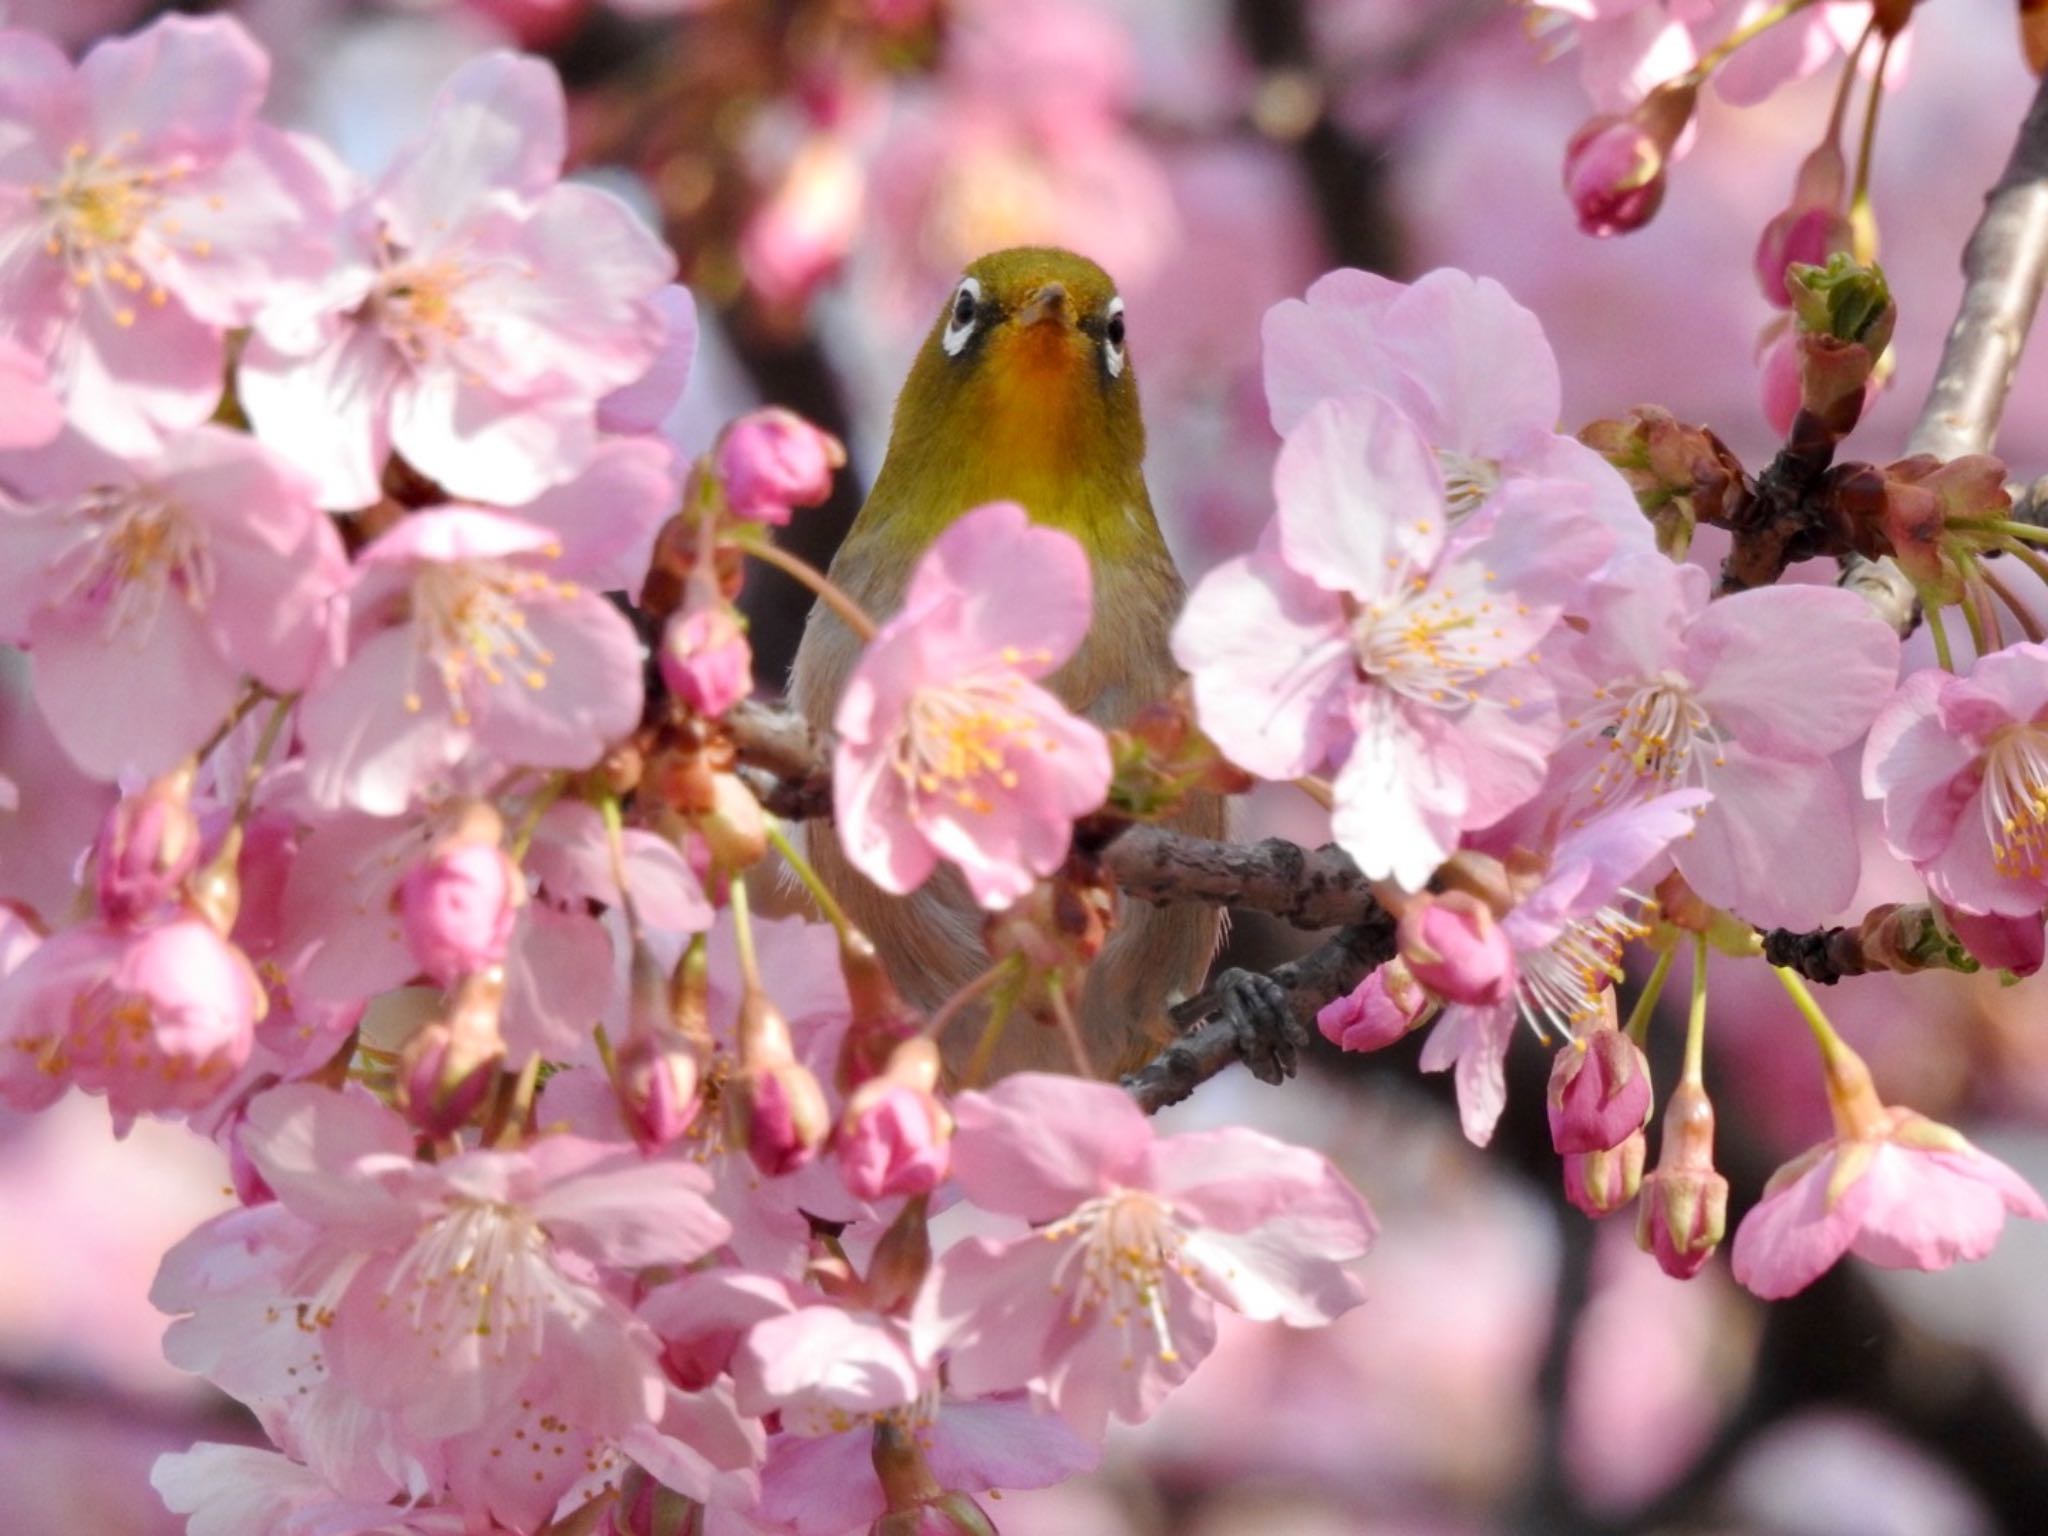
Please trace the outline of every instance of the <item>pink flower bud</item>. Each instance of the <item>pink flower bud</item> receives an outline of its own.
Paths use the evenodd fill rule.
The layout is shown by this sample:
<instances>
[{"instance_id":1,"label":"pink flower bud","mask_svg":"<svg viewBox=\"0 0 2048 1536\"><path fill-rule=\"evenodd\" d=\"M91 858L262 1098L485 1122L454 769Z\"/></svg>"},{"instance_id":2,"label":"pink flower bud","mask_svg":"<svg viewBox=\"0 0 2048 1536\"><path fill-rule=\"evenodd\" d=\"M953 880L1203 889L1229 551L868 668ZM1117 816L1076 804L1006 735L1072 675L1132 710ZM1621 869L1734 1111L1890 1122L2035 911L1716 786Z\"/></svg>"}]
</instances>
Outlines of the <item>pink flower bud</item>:
<instances>
[{"instance_id":1,"label":"pink flower bud","mask_svg":"<svg viewBox=\"0 0 2048 1536\"><path fill-rule=\"evenodd\" d=\"M638 1145L645 1151L657 1150L680 1138L692 1122L698 1109L699 1063L686 1040L670 1031L632 1034L618 1050L615 1065L615 1088L623 1119Z\"/></svg>"},{"instance_id":2,"label":"pink flower bud","mask_svg":"<svg viewBox=\"0 0 2048 1536\"><path fill-rule=\"evenodd\" d=\"M791 1173L811 1162L831 1130L830 1113L821 1087L811 1071L792 1059L749 1070L741 1082L739 1108L744 1117L748 1151L759 1171L772 1178Z\"/></svg>"},{"instance_id":3,"label":"pink flower bud","mask_svg":"<svg viewBox=\"0 0 2048 1536\"><path fill-rule=\"evenodd\" d=\"M662 677L671 694L699 716L719 717L752 692L751 651L742 622L731 606L721 601L701 607L686 606L668 619L658 657Z\"/></svg>"},{"instance_id":4,"label":"pink flower bud","mask_svg":"<svg viewBox=\"0 0 2048 1536\"><path fill-rule=\"evenodd\" d=\"M498 1027L504 987L502 973L494 970L464 977L446 1017L428 1022L407 1042L401 1054L397 1086L398 1103L414 1126L428 1136L448 1136L466 1124L482 1103L493 1082L506 1050Z\"/></svg>"},{"instance_id":5,"label":"pink flower bud","mask_svg":"<svg viewBox=\"0 0 2048 1536\"><path fill-rule=\"evenodd\" d=\"M637 1465L629 1465L620 1482L617 1498L607 1507L597 1536L701 1536L703 1508L685 1495L664 1486Z\"/></svg>"},{"instance_id":6,"label":"pink flower bud","mask_svg":"<svg viewBox=\"0 0 2048 1536\"><path fill-rule=\"evenodd\" d=\"M1479 1006L1492 1006L1509 1000L1514 994L1517 976L1512 945L1500 928L1489 905L1465 892L1453 891L1440 896L1418 895L1401 916L1397 934L1400 956L1417 982L1444 1001Z\"/></svg>"},{"instance_id":7,"label":"pink flower bud","mask_svg":"<svg viewBox=\"0 0 2048 1536\"><path fill-rule=\"evenodd\" d=\"M1763 342L1758 358L1760 403L1767 426L1780 437L1788 435L1801 404L1801 376L1798 338L1781 319L1772 323L1776 332Z\"/></svg>"},{"instance_id":8,"label":"pink flower bud","mask_svg":"<svg viewBox=\"0 0 2048 1536\"><path fill-rule=\"evenodd\" d=\"M123 798L108 811L99 836L95 857L95 893L101 915L111 924L123 927L137 923L167 904L196 866L200 849L200 829L190 804L193 773L184 767L153 781L141 793Z\"/></svg>"},{"instance_id":9,"label":"pink flower bud","mask_svg":"<svg viewBox=\"0 0 2048 1536\"><path fill-rule=\"evenodd\" d=\"M847 461L840 441L791 412L772 407L744 415L727 428L714 451L713 470L723 486L728 507L741 520L781 526L788 522L795 507L817 504L830 494L833 473Z\"/></svg>"},{"instance_id":10,"label":"pink flower bud","mask_svg":"<svg viewBox=\"0 0 2048 1536\"><path fill-rule=\"evenodd\" d=\"M1344 1051L1365 1052L1391 1046L1428 1018L1434 1005L1407 967L1398 957L1369 974L1352 992L1326 1005L1317 1014L1317 1026L1324 1037Z\"/></svg>"},{"instance_id":11,"label":"pink flower bud","mask_svg":"<svg viewBox=\"0 0 2048 1536\"><path fill-rule=\"evenodd\" d=\"M1615 1148L1583 1153L1568 1153L1563 1156L1565 1194L1570 1203L1596 1220L1618 1210L1636 1196L1642 1181L1647 1142L1641 1131L1636 1131Z\"/></svg>"},{"instance_id":12,"label":"pink flower bud","mask_svg":"<svg viewBox=\"0 0 2048 1536\"><path fill-rule=\"evenodd\" d=\"M1854 231L1842 212L1847 172L1839 146L1830 140L1817 147L1801 164L1790 204L1764 226L1755 255L1755 272L1766 300L1780 308L1789 308L1793 300L1785 281L1787 267L1794 262L1822 267L1834 252L1850 250Z\"/></svg>"},{"instance_id":13,"label":"pink flower bud","mask_svg":"<svg viewBox=\"0 0 2048 1536\"><path fill-rule=\"evenodd\" d=\"M1564 166L1564 186L1576 212L1580 229L1601 238L1632 231L1648 223L1660 206L1666 186L1664 151L1644 128L1629 118L1605 116L1591 119L1568 142Z\"/></svg>"},{"instance_id":14,"label":"pink flower bud","mask_svg":"<svg viewBox=\"0 0 2048 1536\"><path fill-rule=\"evenodd\" d=\"M880 1092L862 1091L851 1104L837 1135L836 1148L841 1174L848 1190L859 1199L871 1201L930 1192L943 1180L949 1166L951 1118L931 1092L882 1078L867 1086Z\"/></svg>"},{"instance_id":15,"label":"pink flower bud","mask_svg":"<svg viewBox=\"0 0 2048 1536\"><path fill-rule=\"evenodd\" d=\"M496 843L465 840L446 843L406 875L400 889L399 904L406 944L423 971L443 987L454 985L459 979L485 970L503 961L523 891L518 869Z\"/></svg>"},{"instance_id":16,"label":"pink flower bud","mask_svg":"<svg viewBox=\"0 0 2048 1536\"><path fill-rule=\"evenodd\" d=\"M1615 1028L1601 1027L1565 1044L1556 1054L1547 1092L1547 1109L1554 1146L1559 1153L1586 1153L1611 1149L1645 1126L1651 1107L1651 1086L1647 1059L1634 1042Z\"/></svg>"},{"instance_id":17,"label":"pink flower bud","mask_svg":"<svg viewBox=\"0 0 2048 1536\"><path fill-rule=\"evenodd\" d=\"M1702 1268L1725 1234L1728 1183L1713 1167L1714 1111L1703 1087L1682 1081L1666 1103L1659 1166L1643 1180L1636 1233L1638 1245L1653 1255L1662 1269L1674 1278L1689 1279Z\"/></svg>"}]
</instances>

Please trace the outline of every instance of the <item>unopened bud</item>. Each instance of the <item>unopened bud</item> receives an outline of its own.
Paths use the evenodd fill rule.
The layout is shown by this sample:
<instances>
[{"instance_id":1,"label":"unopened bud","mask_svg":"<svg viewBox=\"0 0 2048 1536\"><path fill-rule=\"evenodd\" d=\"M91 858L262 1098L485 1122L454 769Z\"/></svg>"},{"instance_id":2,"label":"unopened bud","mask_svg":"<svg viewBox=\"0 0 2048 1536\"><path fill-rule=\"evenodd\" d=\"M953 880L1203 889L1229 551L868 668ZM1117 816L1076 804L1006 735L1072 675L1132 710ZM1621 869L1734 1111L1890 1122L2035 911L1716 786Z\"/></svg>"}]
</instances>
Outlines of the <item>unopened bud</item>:
<instances>
[{"instance_id":1,"label":"unopened bud","mask_svg":"<svg viewBox=\"0 0 2048 1536\"><path fill-rule=\"evenodd\" d=\"M1696 86L1665 85L1652 93L1628 116L1597 116L1582 126L1567 144L1564 165L1564 184L1583 231L1601 238L1638 229L1652 219L1664 196L1669 156L1692 114L1697 95Z\"/></svg>"},{"instance_id":2,"label":"unopened bud","mask_svg":"<svg viewBox=\"0 0 2048 1536\"><path fill-rule=\"evenodd\" d=\"M855 930L840 941L839 960L849 1000L849 1025L843 1036L836 1068L840 1090L850 1092L883 1071L897 1047L920 1032L923 1023L898 992L870 939Z\"/></svg>"},{"instance_id":3,"label":"unopened bud","mask_svg":"<svg viewBox=\"0 0 2048 1536\"><path fill-rule=\"evenodd\" d=\"M115 803L104 819L95 852L95 892L100 913L108 923L123 926L140 921L167 904L196 866L200 850L200 828L190 802L195 771L189 763Z\"/></svg>"},{"instance_id":4,"label":"unopened bud","mask_svg":"<svg viewBox=\"0 0 2048 1536\"><path fill-rule=\"evenodd\" d=\"M1398 957L1372 971L1352 992L1324 1006L1317 1015L1318 1030L1333 1044L1346 1051L1366 1052L1392 1045L1426 1021L1437 1006Z\"/></svg>"},{"instance_id":5,"label":"unopened bud","mask_svg":"<svg viewBox=\"0 0 2048 1536\"><path fill-rule=\"evenodd\" d=\"M1755 255L1755 273L1767 301L1784 309L1793 303L1785 278L1790 265L1824 266L1835 253L1849 251L1854 233L1843 211L1847 181L1847 167L1837 142L1831 138L1812 151L1801 164L1788 206L1765 225Z\"/></svg>"},{"instance_id":6,"label":"unopened bud","mask_svg":"<svg viewBox=\"0 0 2048 1536\"><path fill-rule=\"evenodd\" d=\"M1665 1108L1663 1138L1658 1168L1643 1180L1636 1233L1639 1246L1654 1256L1662 1270L1676 1278L1689 1279L1703 1267L1725 1234L1728 1183L1713 1167L1714 1111L1703 1087L1683 1081L1671 1096Z\"/></svg>"},{"instance_id":7,"label":"unopened bud","mask_svg":"<svg viewBox=\"0 0 2048 1536\"><path fill-rule=\"evenodd\" d=\"M1511 999L1518 978L1512 946L1488 903L1462 890L1438 896L1426 894L1414 898L1400 918L1397 934L1400 956L1416 980L1436 996L1450 1002L1489 1007Z\"/></svg>"},{"instance_id":8,"label":"unopened bud","mask_svg":"<svg viewBox=\"0 0 2048 1536\"><path fill-rule=\"evenodd\" d=\"M1554 1148L1561 1153L1585 1153L1610 1149L1644 1127L1650 1114L1652 1093L1647 1057L1631 1039L1614 1028L1602 1026L1567 1042L1557 1051L1545 1099Z\"/></svg>"},{"instance_id":9,"label":"unopened bud","mask_svg":"<svg viewBox=\"0 0 2048 1536\"><path fill-rule=\"evenodd\" d=\"M701 1536L703 1529L703 1508L693 1500L661 1484L638 1465L629 1465L620 1482L617 1497L607 1509L598 1536Z\"/></svg>"},{"instance_id":10,"label":"unopened bud","mask_svg":"<svg viewBox=\"0 0 2048 1536\"><path fill-rule=\"evenodd\" d=\"M644 1150L654 1151L680 1138L692 1123L698 1108L699 1063L689 1043L671 1031L632 1034L619 1048L615 1058L615 1088L622 1116L637 1144Z\"/></svg>"},{"instance_id":11,"label":"unopened bud","mask_svg":"<svg viewBox=\"0 0 2048 1536\"><path fill-rule=\"evenodd\" d=\"M932 1261L932 1246L928 1226L928 1200L922 1195L909 1198L878 1242L866 1276L866 1304L879 1313L899 1315L905 1312L922 1289Z\"/></svg>"},{"instance_id":12,"label":"unopened bud","mask_svg":"<svg viewBox=\"0 0 2048 1536\"><path fill-rule=\"evenodd\" d=\"M829 496L834 473L846 463L846 452L837 439L786 409L770 407L744 415L726 428L713 452L712 465L732 515L744 521L777 525L789 523L794 507L814 505Z\"/></svg>"},{"instance_id":13,"label":"unopened bud","mask_svg":"<svg viewBox=\"0 0 2048 1536\"><path fill-rule=\"evenodd\" d=\"M500 845L503 826L495 812L479 804L466 811L458 828L406 875L399 889L399 912L408 949L425 974L444 987L503 962L524 890L519 870Z\"/></svg>"},{"instance_id":14,"label":"unopened bud","mask_svg":"<svg viewBox=\"0 0 2048 1536\"><path fill-rule=\"evenodd\" d=\"M952 1117L935 1096L941 1064L935 1043L915 1037L896 1048L883 1074L857 1088L848 1101L835 1144L842 1178L852 1195L867 1201L928 1193L942 1181L949 1166Z\"/></svg>"},{"instance_id":15,"label":"unopened bud","mask_svg":"<svg viewBox=\"0 0 2048 1536\"><path fill-rule=\"evenodd\" d=\"M707 717L719 717L752 692L752 655L743 620L736 611L714 592L698 602L693 581L691 601L667 620L658 656L661 675L671 694L695 713Z\"/></svg>"},{"instance_id":16,"label":"unopened bud","mask_svg":"<svg viewBox=\"0 0 2048 1536\"><path fill-rule=\"evenodd\" d=\"M1568 1153L1563 1156L1564 1188L1568 1201L1588 1216L1599 1219L1623 1207L1636 1195L1642 1181L1647 1145L1646 1138L1639 1129L1614 1148L1583 1153Z\"/></svg>"},{"instance_id":17,"label":"unopened bud","mask_svg":"<svg viewBox=\"0 0 2048 1536\"><path fill-rule=\"evenodd\" d=\"M429 1136L448 1136L468 1122L493 1084L506 1049L498 1026L504 991L503 972L495 968L461 978L445 1015L426 1024L414 1034L401 1052L397 1082L399 1104L415 1127Z\"/></svg>"}]
</instances>

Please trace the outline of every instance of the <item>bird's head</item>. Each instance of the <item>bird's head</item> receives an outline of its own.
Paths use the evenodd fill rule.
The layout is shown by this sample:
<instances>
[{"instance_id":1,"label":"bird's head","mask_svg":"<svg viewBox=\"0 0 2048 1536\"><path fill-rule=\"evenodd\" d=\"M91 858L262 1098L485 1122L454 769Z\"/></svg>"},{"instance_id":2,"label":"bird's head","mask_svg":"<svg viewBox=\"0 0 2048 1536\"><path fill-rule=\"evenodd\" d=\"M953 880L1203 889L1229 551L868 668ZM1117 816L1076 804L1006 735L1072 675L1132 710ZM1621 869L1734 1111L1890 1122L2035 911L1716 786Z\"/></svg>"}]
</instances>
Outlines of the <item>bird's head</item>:
<instances>
[{"instance_id":1,"label":"bird's head","mask_svg":"<svg viewBox=\"0 0 2048 1536\"><path fill-rule=\"evenodd\" d=\"M1057 248L1015 248L985 255L968 266L953 287L921 348L897 405L885 477L914 476L925 486L949 488L935 514L947 520L980 500L1018 499L1041 521L1086 534L1092 524L1143 497L1144 430L1126 333L1124 305L1109 274L1091 260Z\"/></svg>"}]
</instances>

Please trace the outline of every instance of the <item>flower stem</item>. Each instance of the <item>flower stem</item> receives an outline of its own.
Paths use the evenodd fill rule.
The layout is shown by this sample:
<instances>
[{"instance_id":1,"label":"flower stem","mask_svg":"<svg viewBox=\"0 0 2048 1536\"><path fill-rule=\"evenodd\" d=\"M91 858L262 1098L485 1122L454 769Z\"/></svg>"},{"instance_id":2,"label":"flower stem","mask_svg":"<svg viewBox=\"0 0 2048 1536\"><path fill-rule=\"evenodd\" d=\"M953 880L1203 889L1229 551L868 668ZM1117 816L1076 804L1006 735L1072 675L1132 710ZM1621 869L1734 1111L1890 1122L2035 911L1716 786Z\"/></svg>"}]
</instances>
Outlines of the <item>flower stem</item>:
<instances>
[{"instance_id":1,"label":"flower stem","mask_svg":"<svg viewBox=\"0 0 2048 1536\"><path fill-rule=\"evenodd\" d=\"M2019 596L2006 586L1988 566L1973 565L1974 573L2003 604L2012 616L2028 641L2037 643L2048 637L2038 619Z\"/></svg>"},{"instance_id":2,"label":"flower stem","mask_svg":"<svg viewBox=\"0 0 2048 1536\"><path fill-rule=\"evenodd\" d=\"M1855 46L1846 59L1832 102L1824 143L1838 145L1852 88L1861 58L1876 27L1874 16L1860 35Z\"/></svg>"},{"instance_id":3,"label":"flower stem","mask_svg":"<svg viewBox=\"0 0 2048 1536\"><path fill-rule=\"evenodd\" d=\"M944 1031L963 1011L1010 977L1016 969L1009 959L990 967L951 994L930 1017L921 1033L924 1038L937 1041Z\"/></svg>"},{"instance_id":4,"label":"flower stem","mask_svg":"<svg viewBox=\"0 0 2048 1536\"><path fill-rule=\"evenodd\" d=\"M1015 991L997 988L981 1037L963 1075L963 1087L971 1089L978 1087L986 1075L1015 1004Z\"/></svg>"},{"instance_id":5,"label":"flower stem","mask_svg":"<svg viewBox=\"0 0 2048 1536\"><path fill-rule=\"evenodd\" d=\"M1305 775L1294 779L1294 785L1325 811L1334 811L1334 789L1327 779L1311 775Z\"/></svg>"},{"instance_id":6,"label":"flower stem","mask_svg":"<svg viewBox=\"0 0 2048 1536\"><path fill-rule=\"evenodd\" d=\"M1065 1039L1079 1076L1088 1080L1095 1080L1096 1074L1077 1024L1063 990L1056 980L1047 989L1051 1006L1060 1029Z\"/></svg>"},{"instance_id":7,"label":"flower stem","mask_svg":"<svg viewBox=\"0 0 2048 1536\"><path fill-rule=\"evenodd\" d=\"M1703 1087L1703 1063L1707 996L1708 942L1704 933L1696 935L1691 991L1682 1075L1682 1082L1695 1087Z\"/></svg>"},{"instance_id":8,"label":"flower stem","mask_svg":"<svg viewBox=\"0 0 2048 1536\"><path fill-rule=\"evenodd\" d=\"M1791 969L1773 966L1774 970L1814 1038L1824 1060L1832 1065L1846 1055L1853 1056L1802 979Z\"/></svg>"},{"instance_id":9,"label":"flower stem","mask_svg":"<svg viewBox=\"0 0 2048 1536\"><path fill-rule=\"evenodd\" d=\"M729 883L729 900L733 919L736 950L743 984L747 989L759 991L760 980L748 899L744 878L735 874Z\"/></svg>"},{"instance_id":10,"label":"flower stem","mask_svg":"<svg viewBox=\"0 0 2048 1536\"><path fill-rule=\"evenodd\" d=\"M269 758L277 743L285 721L298 699L298 694L290 694L279 698L259 738L244 777L232 816L232 824L239 827L245 824L259 783Z\"/></svg>"},{"instance_id":11,"label":"flower stem","mask_svg":"<svg viewBox=\"0 0 2048 1536\"><path fill-rule=\"evenodd\" d=\"M845 912L810 863L796 847L776 822L770 819L767 823L767 838L770 845L798 878L842 941L847 939L853 927Z\"/></svg>"},{"instance_id":12,"label":"flower stem","mask_svg":"<svg viewBox=\"0 0 2048 1536\"><path fill-rule=\"evenodd\" d=\"M1704 54L1682 79L1692 85L1701 84L1733 52L1771 28L1810 6L1816 0L1782 0L1779 4L1763 12Z\"/></svg>"},{"instance_id":13,"label":"flower stem","mask_svg":"<svg viewBox=\"0 0 2048 1536\"><path fill-rule=\"evenodd\" d=\"M194 755L194 761L202 763L219 747L226 738L256 706L265 694L261 688L251 684L229 713L214 730Z\"/></svg>"},{"instance_id":14,"label":"flower stem","mask_svg":"<svg viewBox=\"0 0 2048 1536\"><path fill-rule=\"evenodd\" d=\"M1877 64L1866 102L1865 113L1850 201L1849 217L1857 245L1855 255L1860 262L1869 263L1876 257L1875 221L1869 194L1869 179L1874 159L1875 141L1881 104L1884 96L1884 80L1894 39L1888 34L1881 42Z\"/></svg>"},{"instance_id":15,"label":"flower stem","mask_svg":"<svg viewBox=\"0 0 2048 1536\"><path fill-rule=\"evenodd\" d=\"M600 796L598 806L605 828L612 876L618 889L621 910L626 923L629 940L636 952L642 947L643 933L627 875L623 839L623 818L618 796L610 794Z\"/></svg>"},{"instance_id":16,"label":"flower stem","mask_svg":"<svg viewBox=\"0 0 2048 1536\"><path fill-rule=\"evenodd\" d=\"M1956 669L1945 628L1941 619L1939 605L1926 607L1925 613L1938 664L1945 670L1954 673Z\"/></svg>"},{"instance_id":17,"label":"flower stem","mask_svg":"<svg viewBox=\"0 0 2048 1536\"><path fill-rule=\"evenodd\" d=\"M847 592L814 566L765 539L745 541L739 546L749 555L785 573L815 593L863 643L872 641L876 633L876 625Z\"/></svg>"},{"instance_id":18,"label":"flower stem","mask_svg":"<svg viewBox=\"0 0 2048 1536\"><path fill-rule=\"evenodd\" d=\"M520 822L510 847L510 856L515 863L522 863L537 831L538 824L547 810L563 793L569 780L566 774L557 773L549 776L535 794Z\"/></svg>"},{"instance_id":19,"label":"flower stem","mask_svg":"<svg viewBox=\"0 0 2048 1536\"><path fill-rule=\"evenodd\" d=\"M1638 1046L1646 1048L1649 1023L1671 970L1676 945L1660 954L1633 1006L1624 1030Z\"/></svg>"}]
</instances>

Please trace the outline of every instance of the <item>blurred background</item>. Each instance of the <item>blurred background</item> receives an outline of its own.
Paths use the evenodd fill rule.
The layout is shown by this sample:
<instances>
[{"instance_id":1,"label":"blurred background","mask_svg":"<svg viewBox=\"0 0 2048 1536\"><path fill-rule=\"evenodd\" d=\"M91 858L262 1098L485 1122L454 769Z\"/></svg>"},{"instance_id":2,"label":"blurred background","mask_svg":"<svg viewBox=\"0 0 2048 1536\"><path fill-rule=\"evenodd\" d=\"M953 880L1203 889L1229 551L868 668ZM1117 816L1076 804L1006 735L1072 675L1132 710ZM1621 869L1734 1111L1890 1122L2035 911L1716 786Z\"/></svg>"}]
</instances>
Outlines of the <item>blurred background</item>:
<instances>
[{"instance_id":1,"label":"blurred background","mask_svg":"<svg viewBox=\"0 0 2048 1536\"><path fill-rule=\"evenodd\" d=\"M836 500L789 530L797 547L823 562L877 465L897 382L960 264L987 249L1032 241L1096 256L1121 280L1149 429L1153 497L1188 576L1251 544L1267 515L1272 439L1260 394L1258 328L1264 309L1339 264L1410 276L1446 263L1498 277L1543 319L1563 363L1568 427L1648 401L1715 428L1753 466L1769 452L1753 352L1767 319L1749 257L1828 112L1825 75L1740 113L1712 100L1657 222L1620 242L1581 237L1557 183L1563 143L1589 110L1560 28L1502 0L250 0L231 9L273 52L272 118L318 134L367 174L420 124L437 82L469 53L510 44L551 56L569 85L577 166L634 201L674 244L706 323L695 377L671 431L694 454L730 416L763 399L794 407L846 437L853 458ZM1239 1327L1153 1424L1116 1434L1099 1475L992 1508L1010 1536L1480 1536L1484 1533L1755 1533L1759 1536L2035 1536L2048 1531L2048 1231L2014 1228L1990 1262L1934 1277L1842 1267L1797 1301L1765 1308L1734 1288L1720 1263L1685 1285L1634 1251L1626 1215L1594 1227L1561 1202L1540 1105L1546 1055L1519 1040L1509 1115L1490 1154L1462 1143L1444 1079L1417 1077L1413 1049L1316 1063L1310 1079L1277 1093L1230 1073L1173 1114L1183 1124L1244 1120L1328 1149L1375 1201L1385 1232L1362 1272L1372 1300L1328 1332ZM74 1099L35 1119L0 1119L0 1536L149 1536L176 1531L145 1481L158 1451L251 1434L235 1409L162 1364L147 1287L162 1250L229 1198L214 1150L177 1128L145 1124L117 1145L99 1103ZM1884 259L1902 308L1895 380L1848 450L1876 461L1898 456L1956 303L1958 252L2033 90L2015 42L2012 0L1927 0L1915 23L1909 76L1885 101L1874 183ZM1965 1131L2048 1186L2048 1027L2039 984L1922 976L1859 980L1826 997L1886 1094ZM1811 1049L1762 965L1720 964L1713 975L1709 1074L1739 1212L1775 1163L1827 1132ZM0 16L81 50L166 8L129 0L0 0ZM2048 355L2026 362L2000 449L2022 478L2048 470ZM804 611L792 588L749 574L760 676L780 677ZM1254 806L1254 831L1323 839L1307 804L1283 794ZM0 768L23 780L44 749L18 711L0 711ZM1855 911L1914 892L1872 839ZM1236 926L1235 959L1270 964L1303 940L1249 919ZM1653 1056L1670 1082L1678 1044L1667 1027Z\"/></svg>"}]
</instances>

